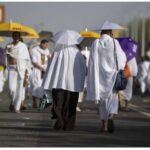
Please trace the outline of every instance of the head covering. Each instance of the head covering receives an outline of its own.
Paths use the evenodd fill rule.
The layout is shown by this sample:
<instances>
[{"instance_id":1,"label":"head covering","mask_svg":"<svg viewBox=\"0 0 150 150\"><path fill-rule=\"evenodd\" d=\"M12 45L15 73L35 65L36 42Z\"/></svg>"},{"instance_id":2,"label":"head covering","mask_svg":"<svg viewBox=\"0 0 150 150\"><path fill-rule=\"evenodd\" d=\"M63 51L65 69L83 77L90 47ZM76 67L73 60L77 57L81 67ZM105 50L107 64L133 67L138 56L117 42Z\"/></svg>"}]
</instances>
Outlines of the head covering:
<instances>
[{"instance_id":1,"label":"head covering","mask_svg":"<svg viewBox=\"0 0 150 150\"><path fill-rule=\"evenodd\" d=\"M100 30L112 30L121 29L125 29L123 27L118 24L112 22L106 21L101 25Z\"/></svg>"}]
</instances>

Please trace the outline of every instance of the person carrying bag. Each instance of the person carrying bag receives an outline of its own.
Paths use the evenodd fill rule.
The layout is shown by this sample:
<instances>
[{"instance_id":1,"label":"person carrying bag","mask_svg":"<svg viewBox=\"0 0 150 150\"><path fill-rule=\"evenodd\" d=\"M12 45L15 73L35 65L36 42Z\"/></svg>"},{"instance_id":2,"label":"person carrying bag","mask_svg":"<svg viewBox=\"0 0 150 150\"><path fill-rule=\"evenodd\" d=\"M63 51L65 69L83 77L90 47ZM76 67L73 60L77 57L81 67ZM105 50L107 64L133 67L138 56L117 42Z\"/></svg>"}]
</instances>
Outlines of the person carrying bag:
<instances>
[{"instance_id":1,"label":"person carrying bag","mask_svg":"<svg viewBox=\"0 0 150 150\"><path fill-rule=\"evenodd\" d=\"M114 40L113 39L114 45L114 56L116 63L117 70L118 72L116 78L116 80L114 86L114 90L118 91L123 90L125 89L127 85L127 81L128 79L131 75L130 69L128 65L126 63L124 70L118 69L118 63L116 51L116 45Z\"/></svg>"}]
</instances>

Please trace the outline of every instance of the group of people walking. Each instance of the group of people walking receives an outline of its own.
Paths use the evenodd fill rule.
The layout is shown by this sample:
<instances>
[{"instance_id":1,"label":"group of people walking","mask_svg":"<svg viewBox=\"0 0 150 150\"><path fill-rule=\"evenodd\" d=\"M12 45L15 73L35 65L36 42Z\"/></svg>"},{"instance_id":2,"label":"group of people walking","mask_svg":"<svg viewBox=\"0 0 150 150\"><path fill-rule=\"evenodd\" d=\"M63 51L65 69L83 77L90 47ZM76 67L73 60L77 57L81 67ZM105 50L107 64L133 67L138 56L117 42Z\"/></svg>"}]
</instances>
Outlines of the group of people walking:
<instances>
[{"instance_id":1,"label":"group of people walking","mask_svg":"<svg viewBox=\"0 0 150 150\"><path fill-rule=\"evenodd\" d=\"M33 107L37 108L37 99L41 99L46 93L51 93L53 101L52 102L52 112L53 118L57 120L54 125L54 130L73 130L75 126L76 114L76 110L80 93L84 90L86 84L86 92L87 94L86 99L95 101L98 105L101 122L101 132L113 132L115 128L113 119L114 115L118 113L118 92L123 95L125 100L128 101L132 98L132 93L133 77L137 76L138 70L135 58L128 62L125 54L117 40L113 38L112 30L116 28L110 24L106 24L101 30L101 38L94 41L90 49L90 54L88 60L88 64L86 61L78 47L78 42L71 44L56 43L53 53L51 55L48 49L48 40L42 40L39 46L37 46L30 50L28 50L26 45L21 40L21 36L19 32L14 32L12 36L13 38L13 42L6 46L7 64L10 94L11 98L10 110L19 113L21 109L25 108L24 102L25 98L26 89L30 92L33 97ZM127 80L127 88L119 91L114 89L115 84L119 70L125 70L127 64L131 74L127 77L125 73L124 74ZM128 108L128 103L126 102L126 111ZM68 36L67 40L73 38ZM49 103L51 103L49 99Z\"/></svg>"}]
</instances>

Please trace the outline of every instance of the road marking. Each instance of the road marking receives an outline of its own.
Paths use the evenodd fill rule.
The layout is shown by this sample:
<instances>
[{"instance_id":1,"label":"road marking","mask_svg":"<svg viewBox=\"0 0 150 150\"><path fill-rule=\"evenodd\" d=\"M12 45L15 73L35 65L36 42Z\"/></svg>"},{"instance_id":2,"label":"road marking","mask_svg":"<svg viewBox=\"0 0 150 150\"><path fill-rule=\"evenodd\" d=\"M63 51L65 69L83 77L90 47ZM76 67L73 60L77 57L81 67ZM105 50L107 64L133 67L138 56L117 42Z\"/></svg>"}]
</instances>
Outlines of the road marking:
<instances>
[{"instance_id":1,"label":"road marking","mask_svg":"<svg viewBox=\"0 0 150 150\"><path fill-rule=\"evenodd\" d=\"M131 104L129 104L129 107L133 110L138 112L148 117L150 117L150 113L148 112L147 111L147 110L138 106Z\"/></svg>"},{"instance_id":2,"label":"road marking","mask_svg":"<svg viewBox=\"0 0 150 150\"><path fill-rule=\"evenodd\" d=\"M27 117L22 117L22 119L27 119L27 120L31 118Z\"/></svg>"}]
</instances>

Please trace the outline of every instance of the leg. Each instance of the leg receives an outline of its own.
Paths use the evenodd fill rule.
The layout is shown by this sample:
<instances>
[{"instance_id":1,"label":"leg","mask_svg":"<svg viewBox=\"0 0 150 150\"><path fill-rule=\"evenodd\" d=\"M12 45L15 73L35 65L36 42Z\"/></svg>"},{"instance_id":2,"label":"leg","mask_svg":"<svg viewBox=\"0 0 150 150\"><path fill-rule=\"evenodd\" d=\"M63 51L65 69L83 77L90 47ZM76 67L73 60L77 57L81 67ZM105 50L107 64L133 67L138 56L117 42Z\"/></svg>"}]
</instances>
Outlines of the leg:
<instances>
[{"instance_id":1,"label":"leg","mask_svg":"<svg viewBox=\"0 0 150 150\"><path fill-rule=\"evenodd\" d=\"M33 108L37 108L38 107L37 104L37 99L34 95L33 98Z\"/></svg>"},{"instance_id":2,"label":"leg","mask_svg":"<svg viewBox=\"0 0 150 150\"><path fill-rule=\"evenodd\" d=\"M125 100L125 111L128 111L128 100Z\"/></svg>"},{"instance_id":3,"label":"leg","mask_svg":"<svg viewBox=\"0 0 150 150\"><path fill-rule=\"evenodd\" d=\"M141 96L143 97L145 93L146 89L146 85L144 81L141 82L141 88L140 86L141 92Z\"/></svg>"},{"instance_id":4,"label":"leg","mask_svg":"<svg viewBox=\"0 0 150 150\"><path fill-rule=\"evenodd\" d=\"M107 132L107 121L105 120L101 120L101 132Z\"/></svg>"},{"instance_id":5,"label":"leg","mask_svg":"<svg viewBox=\"0 0 150 150\"><path fill-rule=\"evenodd\" d=\"M63 128L64 124L64 121L62 115L62 109L64 101L65 90L59 89L54 89L52 90L53 104L53 113L58 117L56 117L57 119L54 126L54 129L58 130Z\"/></svg>"},{"instance_id":6,"label":"leg","mask_svg":"<svg viewBox=\"0 0 150 150\"><path fill-rule=\"evenodd\" d=\"M79 93L77 92L69 92L68 90L67 98L68 102L66 107L66 111L67 113L66 112L64 119L65 117L65 121L64 130L73 130L75 126L76 116L76 109L78 101Z\"/></svg>"},{"instance_id":7,"label":"leg","mask_svg":"<svg viewBox=\"0 0 150 150\"><path fill-rule=\"evenodd\" d=\"M19 113L20 112L22 100L24 100L24 96L25 98L24 94L25 94L24 90L25 90L23 86L23 80L21 79L20 78L18 73L17 87L16 95L15 100L14 106L16 114L17 113Z\"/></svg>"}]
</instances>

